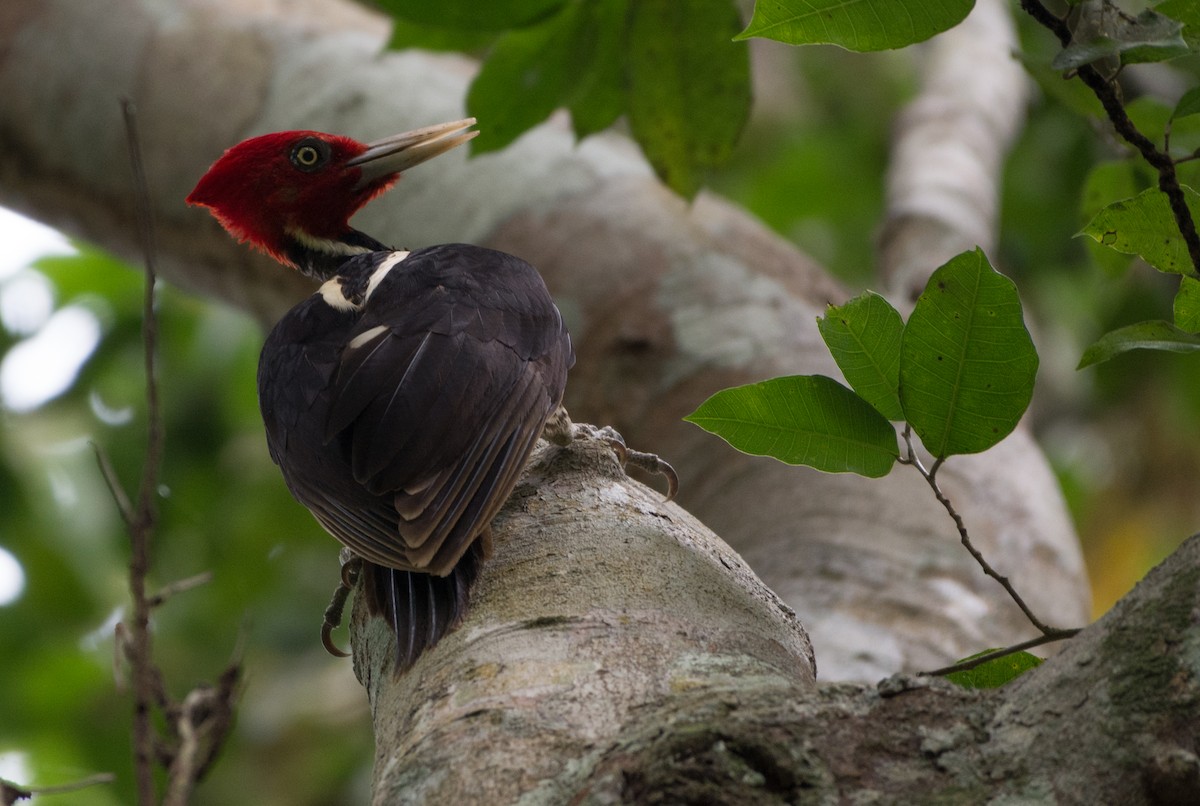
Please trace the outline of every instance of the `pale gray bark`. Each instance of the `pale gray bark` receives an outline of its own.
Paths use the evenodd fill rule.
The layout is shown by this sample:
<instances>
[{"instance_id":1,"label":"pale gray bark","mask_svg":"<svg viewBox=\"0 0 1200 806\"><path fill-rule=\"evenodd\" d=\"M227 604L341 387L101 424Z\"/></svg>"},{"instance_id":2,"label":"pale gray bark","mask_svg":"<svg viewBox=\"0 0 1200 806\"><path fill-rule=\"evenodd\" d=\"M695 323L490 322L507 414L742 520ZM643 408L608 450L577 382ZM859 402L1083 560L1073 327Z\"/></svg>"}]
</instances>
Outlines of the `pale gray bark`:
<instances>
[{"instance_id":1,"label":"pale gray bark","mask_svg":"<svg viewBox=\"0 0 1200 806\"><path fill-rule=\"evenodd\" d=\"M608 442L582 438L565 449L541 443L526 474L494 526L494 553L474 594L469 619L403 676L392 675L394 640L381 620L369 617L360 599L354 614L355 668L371 699L376 746L374 803L512 803L522 796L532 802L566 803L589 778L593 767L638 727L664 726L681 703L731 693L750 699L780 690L810 690L815 683L812 649L794 613L775 596L728 546L679 507L624 475Z\"/></svg>"},{"instance_id":2,"label":"pale gray bark","mask_svg":"<svg viewBox=\"0 0 1200 806\"><path fill-rule=\"evenodd\" d=\"M1002 161L1020 130L1031 84L1016 56L1019 43L1007 0L979 0L964 23L923 45L922 89L897 119L887 181L887 208L880 246L881 268L891 294L904 304L916 299L933 269L955 255L978 246L991 256L997 240L997 217Z\"/></svg>"},{"instance_id":3,"label":"pale gray bark","mask_svg":"<svg viewBox=\"0 0 1200 806\"><path fill-rule=\"evenodd\" d=\"M392 677L392 640L380 623L356 609L356 669L369 694L378 742L373 803L589 804L928 803L1193 804L1200 786L1200 537L1193 538L1102 619L1075 638L1058 655L1003 689L970 692L942 680L898 675L876 684L814 684L810 646L794 617L716 537L678 508L624 477L606 443L584 440L564 449L543 445L510 505L496 523L496 551L468 622L402 677Z\"/></svg>"},{"instance_id":4,"label":"pale gray bark","mask_svg":"<svg viewBox=\"0 0 1200 806\"><path fill-rule=\"evenodd\" d=\"M457 152L420 168L358 218L359 227L400 247L458 240L494 245L527 258L543 271L568 319L580 354L568 388L568 405L578 419L616 425L635 447L658 452L678 466L683 480L681 503L731 543L810 626L826 675L869 680L894 671L936 666L977 649L1029 637L1023 617L959 548L952 526L913 473L898 472L881 481L820 474L743 456L679 419L718 388L788 373L836 373L813 324L826 303L844 301L846 294L805 257L726 202L707 194L690 206L658 186L635 148L615 134L574 144L562 119L531 132L503 153L472 160ZM167 278L246 309L269 321L306 290L302 281L234 243L202 211L185 207L183 198L210 161L233 142L264 131L304 127L368 137L460 116L471 65L457 58L380 52L387 25L360 9L334 0L255 3L209 0L165 4L127 0L20 0L6 5L0 33L0 201L137 260L118 97L130 96L139 106ZM985 552L1027 589L1031 603L1047 620L1070 624L1086 620L1088 595L1076 540L1047 464L1026 434L1018 433L986 457L954 459L943 476Z\"/></svg>"}]
</instances>

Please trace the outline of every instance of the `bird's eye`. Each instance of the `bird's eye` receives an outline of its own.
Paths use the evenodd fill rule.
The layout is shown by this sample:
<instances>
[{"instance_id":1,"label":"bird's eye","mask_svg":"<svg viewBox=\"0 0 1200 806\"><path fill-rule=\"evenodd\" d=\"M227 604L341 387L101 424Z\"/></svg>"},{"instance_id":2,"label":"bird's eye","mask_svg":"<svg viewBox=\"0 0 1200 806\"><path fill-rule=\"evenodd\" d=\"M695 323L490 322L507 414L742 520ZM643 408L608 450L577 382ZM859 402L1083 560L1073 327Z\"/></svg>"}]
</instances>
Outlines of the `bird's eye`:
<instances>
[{"instance_id":1,"label":"bird's eye","mask_svg":"<svg viewBox=\"0 0 1200 806\"><path fill-rule=\"evenodd\" d=\"M330 155L330 149L327 143L319 139L310 137L300 141L291 149L290 160L294 167L305 172L314 172L322 168L328 160Z\"/></svg>"}]
</instances>

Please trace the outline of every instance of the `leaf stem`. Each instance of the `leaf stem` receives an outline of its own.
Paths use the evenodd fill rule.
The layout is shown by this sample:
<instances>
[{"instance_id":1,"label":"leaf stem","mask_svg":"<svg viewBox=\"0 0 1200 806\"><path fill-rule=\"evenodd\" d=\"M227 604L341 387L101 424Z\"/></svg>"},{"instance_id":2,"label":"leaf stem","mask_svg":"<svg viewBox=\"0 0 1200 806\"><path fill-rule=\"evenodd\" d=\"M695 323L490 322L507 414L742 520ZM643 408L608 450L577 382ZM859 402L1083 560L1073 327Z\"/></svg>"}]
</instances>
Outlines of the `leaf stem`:
<instances>
[{"instance_id":1,"label":"leaf stem","mask_svg":"<svg viewBox=\"0 0 1200 806\"><path fill-rule=\"evenodd\" d=\"M1081 631L1077 629L1056 630L1004 648L998 649L937 669L919 673L925 676L944 676L952 673L971 670L985 663L1025 650L1060 640L1064 640L1077 634Z\"/></svg>"},{"instance_id":2,"label":"leaf stem","mask_svg":"<svg viewBox=\"0 0 1200 806\"><path fill-rule=\"evenodd\" d=\"M997 581L1005 590L1031 623L1036 628L1045 636L1057 636L1053 640L1068 637L1079 631L1052 627L1046 624L1037 617L1016 590L1008 578L995 570L981 553L973 544L963 518L938 484L936 476L945 461L941 458L936 459L930 468L926 468L917 454L913 443L911 426L906 424L902 433L906 448L906 454L899 460L905 464L910 464L920 473L932 490L936 498L940 502L952 519L959 534L961 543L981 567L985 574Z\"/></svg>"}]
</instances>

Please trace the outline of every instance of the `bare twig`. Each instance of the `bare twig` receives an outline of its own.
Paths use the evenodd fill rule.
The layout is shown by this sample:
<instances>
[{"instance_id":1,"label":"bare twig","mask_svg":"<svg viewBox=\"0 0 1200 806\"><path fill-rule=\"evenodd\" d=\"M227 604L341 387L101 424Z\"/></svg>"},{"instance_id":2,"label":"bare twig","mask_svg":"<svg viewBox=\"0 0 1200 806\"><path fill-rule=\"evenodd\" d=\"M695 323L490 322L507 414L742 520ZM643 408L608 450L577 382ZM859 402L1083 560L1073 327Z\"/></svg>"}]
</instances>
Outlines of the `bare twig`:
<instances>
[{"instance_id":1,"label":"bare twig","mask_svg":"<svg viewBox=\"0 0 1200 806\"><path fill-rule=\"evenodd\" d=\"M99 468L109 490L127 527L131 527L135 519L135 514L132 503L128 497L117 476L114 468L108 455L99 444L93 441L91 445L95 454Z\"/></svg>"},{"instance_id":2,"label":"bare twig","mask_svg":"<svg viewBox=\"0 0 1200 806\"><path fill-rule=\"evenodd\" d=\"M158 400L155 360L157 329L153 300L156 275L148 196L136 125L136 112L131 101L124 99L122 103L137 199L136 209L145 260L146 279L143 309L143 334L148 426L146 454L141 482L131 521L128 525L131 544L130 585L133 606L128 647L135 701L134 708L133 740L138 803L142 806L150 806L156 802L153 768L155 753L153 728L151 722L151 697L155 687L149 626L150 606L146 596L146 577L149 565L150 539L156 520L155 498L162 452L162 431Z\"/></svg>"},{"instance_id":3,"label":"bare twig","mask_svg":"<svg viewBox=\"0 0 1200 806\"><path fill-rule=\"evenodd\" d=\"M1033 626L1037 628L1047 640L1061 640L1075 635L1079 630L1052 627L1044 623L1035 615L1016 590L1007 577L997 572L973 544L963 518L942 490L935 477L943 462L942 458L937 459L930 468L926 468L917 454L913 444L911 427L906 424L902 434L906 447L906 454L899 460L903 463L912 465L926 481L955 524L960 537L961 542L986 574L998 582L1022 611Z\"/></svg>"},{"instance_id":4,"label":"bare twig","mask_svg":"<svg viewBox=\"0 0 1200 806\"><path fill-rule=\"evenodd\" d=\"M197 719L198 714L202 709L204 700L211 697L211 690L204 688L195 688L186 696L175 724L179 739L179 744L174 756L170 771L168 789L163 801L163 806L186 806L190 797L195 780L195 774L199 749L199 730L202 719Z\"/></svg>"},{"instance_id":5,"label":"bare twig","mask_svg":"<svg viewBox=\"0 0 1200 806\"><path fill-rule=\"evenodd\" d=\"M173 596L212 582L213 576L212 571L206 571L188 578L171 583L164 587L156 594L152 596L147 600L149 607L155 608L160 606Z\"/></svg>"},{"instance_id":6,"label":"bare twig","mask_svg":"<svg viewBox=\"0 0 1200 806\"><path fill-rule=\"evenodd\" d=\"M1045 634L1011 646L987 652L942 668L919 673L928 676L944 676L952 673L971 670L985 663L1022 651L1056 641L1071 637L1080 632L1080 629L1058 630L1056 634Z\"/></svg>"},{"instance_id":7,"label":"bare twig","mask_svg":"<svg viewBox=\"0 0 1200 806\"><path fill-rule=\"evenodd\" d=\"M207 572L169 584L150 597L146 592L152 536L157 522L157 498L164 439L156 369L158 327L154 306L156 276L154 234L149 212L150 204L138 142L134 107L127 100L122 103L134 176L139 226L145 258L146 283L143 304L143 337L148 428L146 454L136 502L128 500L106 455L99 447L95 448L101 471L126 522L131 544L130 587L132 602L131 618L116 628L116 650L130 665L134 699L133 748L138 805L151 806L157 802L153 771L156 763L168 770L165 803L182 806L187 803L197 782L206 774L233 725L233 704L240 675L240 661L235 659L223 672L218 686L198 685L178 704L167 693L161 671L153 660L149 619L151 610L174 595L208 582L213 576ZM153 728L152 708L158 707L172 736L166 738Z\"/></svg>"},{"instance_id":8,"label":"bare twig","mask_svg":"<svg viewBox=\"0 0 1200 806\"><path fill-rule=\"evenodd\" d=\"M1142 157L1158 173L1158 187L1166 195L1178 228L1187 246L1192 265L1192 276L1200 278L1200 239L1176 173L1176 162L1164 151L1158 149L1135 125L1126 113L1118 86L1112 77L1106 77L1089 63L1078 68L1076 74L1097 97L1118 134L1134 147ZM1072 33L1066 21L1053 13L1039 0L1021 0L1021 8L1036 21L1055 35L1064 48L1072 42Z\"/></svg>"},{"instance_id":9,"label":"bare twig","mask_svg":"<svg viewBox=\"0 0 1200 806\"><path fill-rule=\"evenodd\" d=\"M23 799L29 799L36 795L46 795L63 794L80 790L89 787L114 782L115 776L110 773L99 773L77 781L59 785L39 787L22 787L0 778L0 804L7 806Z\"/></svg>"},{"instance_id":10,"label":"bare twig","mask_svg":"<svg viewBox=\"0 0 1200 806\"><path fill-rule=\"evenodd\" d=\"M233 727L233 706L241 676L241 653L239 648L231 661L222 674L215 689L211 689L213 695L205 712L202 731L206 741L206 749L195 769L195 778L197 782L204 778L215 761L223 744Z\"/></svg>"}]
</instances>

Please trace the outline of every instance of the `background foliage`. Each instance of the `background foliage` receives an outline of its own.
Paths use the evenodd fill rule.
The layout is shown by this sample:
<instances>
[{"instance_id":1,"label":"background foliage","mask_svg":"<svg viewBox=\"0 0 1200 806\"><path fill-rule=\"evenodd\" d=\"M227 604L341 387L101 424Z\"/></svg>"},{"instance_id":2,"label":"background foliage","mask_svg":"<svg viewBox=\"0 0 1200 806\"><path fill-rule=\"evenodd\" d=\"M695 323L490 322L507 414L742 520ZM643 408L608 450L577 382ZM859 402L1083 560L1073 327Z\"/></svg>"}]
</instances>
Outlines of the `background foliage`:
<instances>
[{"instance_id":1,"label":"background foliage","mask_svg":"<svg viewBox=\"0 0 1200 806\"><path fill-rule=\"evenodd\" d=\"M263 333L242 315L166 289L160 298L163 388L167 435L159 537L152 581L156 586L212 569L214 582L178 597L156 614L157 655L171 681L216 675L232 653L243 653L248 671L236 735L198 802L283 804L365 801L371 751L368 714L347 662L326 657L316 639L320 615L336 578L336 546L289 497L265 451L254 393L255 364ZM1141 320L1169 318L1177 280L1075 236L1103 204L1146 188L1151 179L1100 126L1096 104L1048 69L1036 68L1041 91L1005 176L1001 247L990 261L1017 282L1041 361L1031 418L1063 482L1084 543L1100 613L1200 523L1200 357L1138 351L1076 373L1084 348L1106 331ZM79 256L42 260L35 269L52 283L56 307L79 304L96 314L104 337L67 392L30 412L0 411L0 545L20 561L28 581L22 597L0 610L0 753L21 751L36 782L62 782L107 769L120 774L119 783L66 796L64 803L129 803L129 701L114 691L112 626L126 604L126 540L88 443L102 444L128 486L139 476L145 419L141 370L140 273L82 245ZM742 203L857 289L872 284L872 238L880 217L890 120L916 85L911 52L853 54L827 45L796 51L768 42L755 55L756 105L727 167L684 172L679 188L692 193L702 180ZM407 19L397 26L396 41L493 50L514 64L560 42L537 27L564 23L557 13L622 13L626 0L602 0L590 12L568 0L489 4L520 10L527 40L516 40L507 21L466 32L445 24L455 4L437 3L441 16ZM541 115L562 104L577 112L582 88L609 100L571 118L580 135L617 123L638 129L638 98L613 93L614 64L614 43L597 42L586 73L568 75L550 67L537 81L559 94ZM1128 72L1124 85L1137 121L1162 133L1180 86L1196 86L1200 65L1193 57ZM1046 33L1022 21L1025 58L1046 65L1059 49ZM29 336L8 322L0 331L0 353L6 354ZM1196 116L1172 126L1173 143L1200 137ZM722 75L736 76L747 56L742 43ZM477 112L502 130L504 107ZM662 0L646 0L646 14L668 14ZM734 97L725 116L744 114ZM688 147L721 148L699 138ZM711 3L714 16L729 3Z\"/></svg>"}]
</instances>

